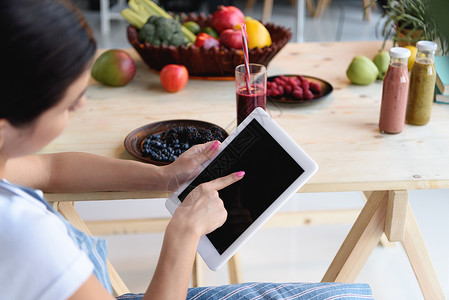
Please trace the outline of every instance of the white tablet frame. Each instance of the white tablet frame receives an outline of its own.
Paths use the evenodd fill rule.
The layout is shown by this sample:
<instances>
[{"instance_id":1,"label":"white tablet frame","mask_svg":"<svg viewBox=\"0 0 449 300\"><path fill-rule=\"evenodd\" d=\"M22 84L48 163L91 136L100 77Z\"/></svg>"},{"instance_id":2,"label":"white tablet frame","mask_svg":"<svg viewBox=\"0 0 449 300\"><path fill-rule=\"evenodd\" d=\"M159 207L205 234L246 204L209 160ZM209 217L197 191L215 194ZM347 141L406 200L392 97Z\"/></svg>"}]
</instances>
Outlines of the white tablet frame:
<instances>
[{"instance_id":1,"label":"white tablet frame","mask_svg":"<svg viewBox=\"0 0 449 300\"><path fill-rule=\"evenodd\" d=\"M317 172L318 166L314 160L273 120L262 108L256 108L222 143L219 147L217 155L224 150L231 141L255 118L262 126L281 146L302 168L304 171L277 199L250 225L221 255L216 249L207 236L201 236L197 250L205 262L211 270L217 270L230 259L245 242L295 193ZM166 200L165 204L170 213L173 215L176 209L181 203L178 197L185 189L196 177L184 184ZM199 174L208 166L213 159L211 159L203 165Z\"/></svg>"}]
</instances>

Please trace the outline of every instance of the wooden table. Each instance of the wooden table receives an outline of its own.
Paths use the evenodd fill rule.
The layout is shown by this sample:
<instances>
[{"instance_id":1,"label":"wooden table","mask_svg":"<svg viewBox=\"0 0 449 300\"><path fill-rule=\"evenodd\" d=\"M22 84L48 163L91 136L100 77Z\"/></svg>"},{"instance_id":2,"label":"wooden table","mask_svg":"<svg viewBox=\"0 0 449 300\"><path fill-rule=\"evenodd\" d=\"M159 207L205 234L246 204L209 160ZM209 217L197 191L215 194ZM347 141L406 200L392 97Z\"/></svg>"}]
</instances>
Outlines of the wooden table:
<instances>
[{"instance_id":1,"label":"wooden table","mask_svg":"<svg viewBox=\"0 0 449 300\"><path fill-rule=\"evenodd\" d=\"M322 43L288 44L274 59L268 67L268 75L287 74L303 74L321 78L331 83L334 88L333 93L325 99L304 105L268 105L267 109L272 116L318 163L320 170L300 192L364 191L368 200L322 281L353 282L384 232L390 240L402 242L424 295L426 299L444 299L443 292L431 262L408 200L407 190L449 188L449 105L434 104L430 124L421 127L407 125L401 134L393 135L381 134L378 129L382 81L368 86L356 86L350 84L344 72L354 56L360 53L372 58L380 47L382 42L347 42L343 43ZM146 67L133 50L128 50L136 59L138 69L135 79L124 88L111 88L92 83L87 91L88 102L85 108L73 115L65 132L42 152L83 151L111 157L133 159L123 147L123 140L130 131L148 123L170 119L197 119L216 123L231 132L235 127L235 109L234 82L190 80L184 90L175 94L165 92L160 85L158 76ZM69 195L46 195L50 201L70 201L166 197L168 193L94 193Z\"/></svg>"}]
</instances>

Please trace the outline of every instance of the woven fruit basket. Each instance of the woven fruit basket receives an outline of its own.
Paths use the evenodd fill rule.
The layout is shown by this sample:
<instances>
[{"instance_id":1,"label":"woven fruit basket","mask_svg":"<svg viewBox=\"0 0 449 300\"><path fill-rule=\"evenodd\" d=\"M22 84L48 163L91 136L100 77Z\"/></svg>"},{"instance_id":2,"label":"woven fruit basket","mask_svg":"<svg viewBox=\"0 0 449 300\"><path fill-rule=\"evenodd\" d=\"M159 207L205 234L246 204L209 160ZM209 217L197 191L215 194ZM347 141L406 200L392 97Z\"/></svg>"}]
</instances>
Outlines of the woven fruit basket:
<instances>
[{"instance_id":1,"label":"woven fruit basket","mask_svg":"<svg viewBox=\"0 0 449 300\"><path fill-rule=\"evenodd\" d=\"M193 45L188 47L184 46L179 47L162 45L163 46L155 46L151 45L147 42L143 43L138 40L138 29L130 25L127 29L127 34L128 40L149 67L154 70L159 71L167 64L178 64L186 66L191 76L214 77L234 76L235 67L243 63L244 61L242 50L229 49L222 46L214 48L205 49L203 46L199 48ZM256 48L249 51L249 62L262 64L267 66L273 58L287 43L291 38L291 31L287 28L270 23L265 24L265 26L271 35L272 45L262 48ZM183 23L190 20L196 22L203 28L210 25L211 16L190 14L181 21Z\"/></svg>"}]
</instances>

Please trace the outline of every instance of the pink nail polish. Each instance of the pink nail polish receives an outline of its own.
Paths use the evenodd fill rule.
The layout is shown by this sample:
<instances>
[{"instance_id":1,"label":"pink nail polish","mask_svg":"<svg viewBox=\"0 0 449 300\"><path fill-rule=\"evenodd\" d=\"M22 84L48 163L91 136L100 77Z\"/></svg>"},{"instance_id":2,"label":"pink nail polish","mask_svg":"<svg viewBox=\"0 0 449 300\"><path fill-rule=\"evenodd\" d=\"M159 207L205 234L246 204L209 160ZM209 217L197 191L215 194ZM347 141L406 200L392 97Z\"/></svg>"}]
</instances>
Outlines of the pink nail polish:
<instances>
[{"instance_id":1,"label":"pink nail polish","mask_svg":"<svg viewBox=\"0 0 449 300\"><path fill-rule=\"evenodd\" d=\"M211 147L210 149L211 151L215 151L218 147L219 146L219 142L217 141L215 141Z\"/></svg>"},{"instance_id":2,"label":"pink nail polish","mask_svg":"<svg viewBox=\"0 0 449 300\"><path fill-rule=\"evenodd\" d=\"M240 178L244 176L245 174L245 172L244 171L240 171L236 173L236 176Z\"/></svg>"}]
</instances>

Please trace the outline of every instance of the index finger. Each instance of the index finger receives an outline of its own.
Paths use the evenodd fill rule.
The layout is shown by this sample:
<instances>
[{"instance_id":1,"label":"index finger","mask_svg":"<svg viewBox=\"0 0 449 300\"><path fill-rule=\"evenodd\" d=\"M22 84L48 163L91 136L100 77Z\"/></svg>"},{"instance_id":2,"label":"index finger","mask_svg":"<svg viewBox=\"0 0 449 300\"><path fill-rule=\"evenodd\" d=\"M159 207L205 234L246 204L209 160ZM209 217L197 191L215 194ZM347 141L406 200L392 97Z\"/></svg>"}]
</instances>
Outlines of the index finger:
<instances>
[{"instance_id":1,"label":"index finger","mask_svg":"<svg viewBox=\"0 0 449 300\"><path fill-rule=\"evenodd\" d=\"M244 171L240 171L238 172L232 173L226 176L215 179L206 183L209 188L216 190L220 190L242 179L245 174L245 172Z\"/></svg>"}]
</instances>

